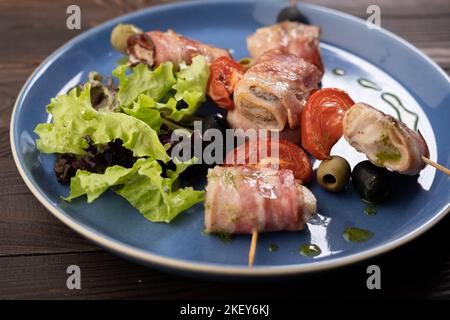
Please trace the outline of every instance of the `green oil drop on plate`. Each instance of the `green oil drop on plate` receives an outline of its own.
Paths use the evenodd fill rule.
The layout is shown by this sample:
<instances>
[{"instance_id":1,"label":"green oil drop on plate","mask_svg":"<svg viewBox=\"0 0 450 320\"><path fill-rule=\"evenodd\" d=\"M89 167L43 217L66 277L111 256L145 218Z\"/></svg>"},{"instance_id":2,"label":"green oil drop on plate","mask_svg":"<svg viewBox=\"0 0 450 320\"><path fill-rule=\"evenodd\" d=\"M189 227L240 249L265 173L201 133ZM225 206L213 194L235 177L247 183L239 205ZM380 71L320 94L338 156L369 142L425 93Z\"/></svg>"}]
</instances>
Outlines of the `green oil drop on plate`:
<instances>
[{"instance_id":1,"label":"green oil drop on plate","mask_svg":"<svg viewBox=\"0 0 450 320\"><path fill-rule=\"evenodd\" d=\"M314 244L305 244L300 247L299 252L303 255L309 257L315 257L321 254L321 250L320 247Z\"/></svg>"},{"instance_id":2,"label":"green oil drop on plate","mask_svg":"<svg viewBox=\"0 0 450 320\"><path fill-rule=\"evenodd\" d=\"M373 237L374 234L370 231L363 229L362 229L355 227L348 227L350 228L346 228L343 235L344 239L350 242L364 242L368 240Z\"/></svg>"},{"instance_id":3,"label":"green oil drop on plate","mask_svg":"<svg viewBox=\"0 0 450 320\"><path fill-rule=\"evenodd\" d=\"M377 208L373 205L369 205L364 208L364 210L365 214L369 216L372 216L377 214Z\"/></svg>"},{"instance_id":4,"label":"green oil drop on plate","mask_svg":"<svg viewBox=\"0 0 450 320\"><path fill-rule=\"evenodd\" d=\"M346 74L345 70L339 68L335 68L332 70L333 74L334 74L338 76L344 76Z\"/></svg>"},{"instance_id":5,"label":"green oil drop on plate","mask_svg":"<svg viewBox=\"0 0 450 320\"><path fill-rule=\"evenodd\" d=\"M367 79L363 78L359 78L357 81L360 85L366 88L371 89L378 91L381 91L381 88L375 83Z\"/></svg>"}]
</instances>

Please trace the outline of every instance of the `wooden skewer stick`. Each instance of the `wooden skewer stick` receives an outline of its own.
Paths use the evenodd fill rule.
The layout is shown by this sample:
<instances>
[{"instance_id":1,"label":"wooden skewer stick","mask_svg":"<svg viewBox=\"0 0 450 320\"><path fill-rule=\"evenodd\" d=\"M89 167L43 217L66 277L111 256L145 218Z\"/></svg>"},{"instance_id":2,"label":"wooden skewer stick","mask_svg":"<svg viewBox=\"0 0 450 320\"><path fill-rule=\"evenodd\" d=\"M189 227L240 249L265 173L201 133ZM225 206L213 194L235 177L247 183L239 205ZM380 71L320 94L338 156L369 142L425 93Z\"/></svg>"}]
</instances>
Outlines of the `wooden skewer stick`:
<instances>
[{"instance_id":1,"label":"wooden skewer stick","mask_svg":"<svg viewBox=\"0 0 450 320\"><path fill-rule=\"evenodd\" d=\"M257 243L258 237L258 231L256 230L255 229L252 233L252 237L249 252L248 263L249 267L252 267L254 262L254 258L255 256Z\"/></svg>"},{"instance_id":2,"label":"wooden skewer stick","mask_svg":"<svg viewBox=\"0 0 450 320\"><path fill-rule=\"evenodd\" d=\"M422 155L422 160L427 164L434 167L435 168L439 170L448 175L450 175L450 169L447 168L423 156Z\"/></svg>"}]
</instances>

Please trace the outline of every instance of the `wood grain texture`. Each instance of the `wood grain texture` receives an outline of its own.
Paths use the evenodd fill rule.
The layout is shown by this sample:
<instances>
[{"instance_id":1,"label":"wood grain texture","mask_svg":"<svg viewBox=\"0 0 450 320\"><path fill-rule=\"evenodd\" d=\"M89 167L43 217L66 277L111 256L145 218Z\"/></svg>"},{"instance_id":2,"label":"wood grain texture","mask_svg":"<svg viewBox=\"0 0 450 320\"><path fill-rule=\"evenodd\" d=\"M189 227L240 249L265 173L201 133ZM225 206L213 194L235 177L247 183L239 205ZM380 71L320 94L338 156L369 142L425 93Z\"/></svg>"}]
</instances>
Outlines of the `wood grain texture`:
<instances>
[{"instance_id":1,"label":"wood grain texture","mask_svg":"<svg viewBox=\"0 0 450 320\"><path fill-rule=\"evenodd\" d=\"M0 0L0 128L0 298L183 298L187 299L240 298L358 297L419 297L450 298L450 242L442 244L450 229L450 219L446 218L430 232L408 245L384 256L351 267L325 274L310 276L283 283L247 284L216 282L188 279L142 267L113 256L84 239L55 219L30 193L20 177L13 162L9 142L9 121L15 98L26 79L46 56L80 32L67 30L65 26L65 12L68 4L78 4L82 10L82 31L116 16L152 5L171 1L129 0L62 1L40 0ZM448 0L339 0L315 0L306 2L319 4L364 18L368 4L378 4L381 9L383 27L399 35L412 43L438 63L446 72L450 73L450 6ZM383 271L382 292L369 292L365 287L366 268L371 262L380 265ZM82 270L82 290L68 290L65 286L67 265L78 264ZM441 244L440 248L434 248L435 243Z\"/></svg>"},{"instance_id":2,"label":"wood grain texture","mask_svg":"<svg viewBox=\"0 0 450 320\"><path fill-rule=\"evenodd\" d=\"M0 298L55 299L69 298L96 299L231 299L262 299L266 298L287 299L305 299L352 298L356 299L367 298L447 298L450 288L448 278L448 256L442 253L450 251L450 244L433 251L428 245L437 241L450 229L450 220L446 219L433 230L413 243L386 255L347 268L274 282L268 281L261 283L216 282L180 277L136 265L105 252L89 252L58 254L40 254L0 257ZM366 287L366 267L372 264L379 265L382 271L381 291L369 291ZM68 290L66 286L67 266L77 264L81 269L81 290Z\"/></svg>"}]
</instances>

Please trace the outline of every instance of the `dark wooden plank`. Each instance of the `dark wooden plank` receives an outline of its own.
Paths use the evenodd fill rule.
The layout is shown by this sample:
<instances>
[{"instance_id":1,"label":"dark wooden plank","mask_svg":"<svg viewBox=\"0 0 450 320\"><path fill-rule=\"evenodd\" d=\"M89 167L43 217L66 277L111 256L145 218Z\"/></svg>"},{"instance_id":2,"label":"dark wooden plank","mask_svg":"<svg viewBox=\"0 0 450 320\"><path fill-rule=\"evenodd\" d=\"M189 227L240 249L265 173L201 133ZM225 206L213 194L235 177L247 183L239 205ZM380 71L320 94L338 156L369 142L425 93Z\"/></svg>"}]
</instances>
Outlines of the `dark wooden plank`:
<instances>
[{"instance_id":1,"label":"dark wooden plank","mask_svg":"<svg viewBox=\"0 0 450 320\"><path fill-rule=\"evenodd\" d=\"M222 283L184 278L179 277L135 265L105 253L84 253L82 254L66 254L7 257L0 259L0 268L2 272L0 279L0 298L44 298L57 299L62 298L105 299L126 298L171 299L237 299L241 298L256 299L271 296L280 299L319 298L323 299L344 294L348 297L378 296L365 288L365 282L367 277L363 266L356 267L318 276L279 282L251 283L242 284L230 282ZM81 290L68 290L66 286L67 267L73 264L78 265L81 270ZM409 296L419 288L423 296L423 285L416 282L412 286L404 287L401 291L397 288L384 290L385 295L399 295L405 297Z\"/></svg>"},{"instance_id":2,"label":"dark wooden plank","mask_svg":"<svg viewBox=\"0 0 450 320\"><path fill-rule=\"evenodd\" d=\"M347 0L341 1L315 0L306 2L322 5L349 13L364 19L368 17L366 10L369 5L378 5L381 10L381 23L383 28L393 32L412 43L430 57L442 67L446 69L450 68L450 37L448 31L450 28L450 7L447 0L442 0L426 1L428 0L400 1L378 0L372 1L357 1Z\"/></svg>"},{"instance_id":3,"label":"dark wooden plank","mask_svg":"<svg viewBox=\"0 0 450 320\"><path fill-rule=\"evenodd\" d=\"M96 246L81 237L68 228L50 214L34 197L29 191L19 175L13 161L9 157L3 158L0 157L0 182L0 200L1 206L0 213L0 256L11 255L41 253L55 253L81 251L88 251L99 250Z\"/></svg>"},{"instance_id":4,"label":"dark wooden plank","mask_svg":"<svg viewBox=\"0 0 450 320\"><path fill-rule=\"evenodd\" d=\"M14 101L23 83L36 66L54 50L70 39L86 29L116 16L155 4L174 1L130 0L82 0L78 1L26 0L17 1L0 0L0 40L2 44L0 52L0 268L0 298L28 297L33 298L207 298L258 298L270 296L293 298L304 296L315 297L370 297L374 295L365 289L365 267L372 261L382 266L384 280L382 293L388 297L425 297L450 298L450 246L441 240L447 237L450 226L450 218L446 219L424 237L386 256L344 270L285 284L251 284L217 283L187 279L138 266L104 252L66 227L43 208L27 189L14 166L9 145L9 120ZM323 5L365 18L367 5L374 4L381 6L382 23L384 27L411 42L427 54L449 73L450 68L450 7L447 0L339 0L314 0L306 2ZM70 291L65 288L65 270L69 264L78 264L83 270L83 289L79 291ZM67 5L77 3L82 9L82 31L70 31L65 26ZM439 250L428 250L437 242Z\"/></svg>"},{"instance_id":5,"label":"dark wooden plank","mask_svg":"<svg viewBox=\"0 0 450 320\"><path fill-rule=\"evenodd\" d=\"M20 256L0 258L0 298L43 298L58 299L62 298L103 299L131 298L137 299L255 299L273 297L280 299L318 299L337 298L450 298L450 281L449 276L450 258L447 253L450 249L450 243L442 240L450 227L450 219L446 219L433 230L413 243L388 254L353 266L325 273L315 274L289 279L251 283L240 283L232 281L220 282L185 278L150 269L131 263L105 252ZM369 291L366 286L367 275L366 270L371 263L381 267L381 291ZM68 290L66 286L67 270L68 265L78 265L81 270L81 290ZM439 243L438 247L430 248L429 243Z\"/></svg>"},{"instance_id":6,"label":"dark wooden plank","mask_svg":"<svg viewBox=\"0 0 450 320\"><path fill-rule=\"evenodd\" d=\"M4 58L1 63L16 63L20 61L33 62L40 61L63 43L88 28L115 16L155 4L168 1L89 1L85 0L77 2L82 11L82 31L68 30L65 26L65 8L73 2L67 1L60 1L56 2L47 0L37 2L32 0L24 0L17 3L10 1L0 1L0 26L3 31L2 36L7 44L14 40L14 46L5 45L2 54ZM392 31L399 34L420 47L430 47L437 48L448 47L449 41L448 37L450 10L447 1L437 0L418 0L402 2L385 0L371 1L367 0L354 2L350 0L340 1L314 0L309 2L344 11L362 18L367 17L366 9L369 4L378 4L382 11L382 25ZM26 21L26 23L17 28L17 21ZM7 19L12 16L15 19Z\"/></svg>"},{"instance_id":7,"label":"dark wooden plank","mask_svg":"<svg viewBox=\"0 0 450 320\"><path fill-rule=\"evenodd\" d=\"M378 5L381 9L383 16L392 17L402 17L408 19L416 19L422 17L438 16L442 14L449 14L450 10L447 0L398 0L394 1L386 0L362 0L358 1L350 0L341 0L337 1L331 0L308 0L304 1L300 0L297 2L313 3L345 12L357 16L363 16L366 12L366 8L370 5Z\"/></svg>"}]
</instances>

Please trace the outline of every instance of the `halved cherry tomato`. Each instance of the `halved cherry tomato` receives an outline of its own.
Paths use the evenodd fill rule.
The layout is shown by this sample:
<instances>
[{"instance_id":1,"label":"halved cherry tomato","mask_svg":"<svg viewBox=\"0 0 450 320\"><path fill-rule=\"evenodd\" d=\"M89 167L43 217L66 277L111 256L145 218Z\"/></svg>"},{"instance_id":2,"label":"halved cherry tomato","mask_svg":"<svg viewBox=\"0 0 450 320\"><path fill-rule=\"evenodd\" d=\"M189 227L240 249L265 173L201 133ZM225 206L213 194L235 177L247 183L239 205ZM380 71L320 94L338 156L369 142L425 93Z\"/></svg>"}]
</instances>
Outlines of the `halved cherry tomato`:
<instances>
[{"instance_id":1,"label":"halved cherry tomato","mask_svg":"<svg viewBox=\"0 0 450 320\"><path fill-rule=\"evenodd\" d=\"M355 103L346 92L335 88L325 88L315 91L309 98L301 114L301 131L302 145L304 149L317 159L324 160L329 158L331 149L343 135L343 126L342 121L346 111Z\"/></svg>"},{"instance_id":2,"label":"halved cherry tomato","mask_svg":"<svg viewBox=\"0 0 450 320\"><path fill-rule=\"evenodd\" d=\"M208 96L218 104L218 105L227 109L234 109L234 103L232 98L232 94L235 86L245 72L246 68L229 57L220 57L213 62L210 66L210 74L207 91Z\"/></svg>"},{"instance_id":3,"label":"halved cherry tomato","mask_svg":"<svg viewBox=\"0 0 450 320\"><path fill-rule=\"evenodd\" d=\"M310 159L300 147L292 143L285 140L273 141L275 140L258 139L256 140L250 140L231 151L227 155L224 162L224 166L236 166L241 165L254 166L259 168L264 167L270 167L276 163L280 169L288 169L292 170L295 177L303 182L307 182L311 180L312 174L312 165ZM278 157L276 157L276 148L278 148ZM271 154L273 149L275 154Z\"/></svg>"}]
</instances>

